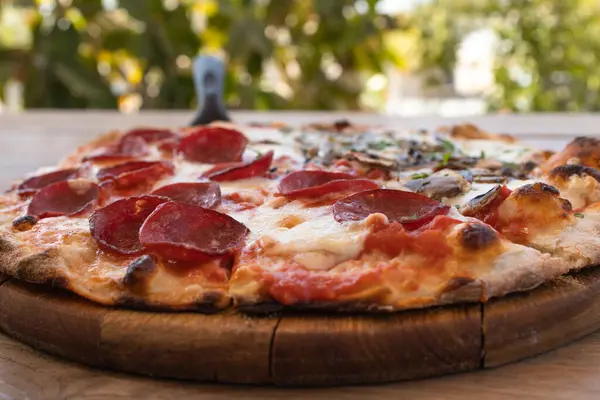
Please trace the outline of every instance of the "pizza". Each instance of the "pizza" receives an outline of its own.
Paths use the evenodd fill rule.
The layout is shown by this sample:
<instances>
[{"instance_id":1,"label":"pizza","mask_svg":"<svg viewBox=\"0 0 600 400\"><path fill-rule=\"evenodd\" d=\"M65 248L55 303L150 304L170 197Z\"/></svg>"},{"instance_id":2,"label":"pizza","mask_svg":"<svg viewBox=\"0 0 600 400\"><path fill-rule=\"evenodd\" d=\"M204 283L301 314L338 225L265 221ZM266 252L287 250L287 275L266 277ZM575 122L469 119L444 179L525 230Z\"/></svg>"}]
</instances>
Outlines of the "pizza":
<instances>
[{"instance_id":1,"label":"pizza","mask_svg":"<svg viewBox=\"0 0 600 400\"><path fill-rule=\"evenodd\" d=\"M507 135L490 133L469 124L426 130L400 130L387 126L363 126L344 121L292 127L284 123L236 124L225 122L187 128L147 127L105 133L66 156L55 166L37 170L16 183L0 197L0 273L31 283L61 287L89 300L109 306L212 312L232 307L245 312L266 312L286 308L387 312L448 304L481 302L513 292L530 290L568 272L598 264L600 253L600 139L578 137L557 153L532 148Z\"/></svg>"}]
</instances>

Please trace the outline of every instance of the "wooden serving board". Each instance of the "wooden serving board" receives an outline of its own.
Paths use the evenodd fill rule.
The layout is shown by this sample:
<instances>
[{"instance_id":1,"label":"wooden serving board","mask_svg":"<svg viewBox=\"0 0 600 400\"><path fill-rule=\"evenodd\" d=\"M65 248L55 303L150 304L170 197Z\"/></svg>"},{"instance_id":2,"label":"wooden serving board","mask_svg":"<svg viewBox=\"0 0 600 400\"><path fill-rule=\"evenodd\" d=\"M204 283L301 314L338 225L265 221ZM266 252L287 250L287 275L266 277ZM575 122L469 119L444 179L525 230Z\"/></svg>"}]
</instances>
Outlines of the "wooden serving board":
<instances>
[{"instance_id":1,"label":"wooden serving board","mask_svg":"<svg viewBox=\"0 0 600 400\"><path fill-rule=\"evenodd\" d=\"M541 353L575 340L600 328L600 268L590 268L575 274L563 277L529 292L512 295L481 304L451 306L381 315L337 315L321 313L284 313L267 317L250 317L231 311L210 315L191 313L158 313L102 307L61 290L0 278L0 329L9 335L38 349L69 359L97 367L154 376L213 382L272 384L287 386L316 386L386 382L435 376L497 366Z\"/></svg>"}]
</instances>

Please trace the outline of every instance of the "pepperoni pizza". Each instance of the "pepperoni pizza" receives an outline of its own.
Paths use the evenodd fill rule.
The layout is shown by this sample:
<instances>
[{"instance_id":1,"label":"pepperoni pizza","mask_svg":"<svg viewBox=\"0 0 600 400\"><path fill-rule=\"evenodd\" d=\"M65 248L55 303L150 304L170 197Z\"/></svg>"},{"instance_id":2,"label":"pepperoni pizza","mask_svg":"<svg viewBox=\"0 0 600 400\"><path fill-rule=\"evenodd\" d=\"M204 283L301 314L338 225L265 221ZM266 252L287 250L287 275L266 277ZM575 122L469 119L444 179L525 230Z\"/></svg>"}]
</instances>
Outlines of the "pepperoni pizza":
<instances>
[{"instance_id":1,"label":"pepperoni pizza","mask_svg":"<svg viewBox=\"0 0 600 400\"><path fill-rule=\"evenodd\" d=\"M58 286L105 305L175 310L213 311L229 307L248 312L276 310L283 307L349 310L389 311L463 302L480 302L512 292L527 290L570 271L600 262L600 140L579 137L557 154L535 150L506 135L491 134L467 124L430 131L402 131L379 126L358 126L342 120L333 124L315 124L294 128L281 124L237 124L221 123L181 129L146 127L108 133L79 148L53 168L41 169L17 183L0 198L0 272L25 281Z\"/></svg>"}]
</instances>

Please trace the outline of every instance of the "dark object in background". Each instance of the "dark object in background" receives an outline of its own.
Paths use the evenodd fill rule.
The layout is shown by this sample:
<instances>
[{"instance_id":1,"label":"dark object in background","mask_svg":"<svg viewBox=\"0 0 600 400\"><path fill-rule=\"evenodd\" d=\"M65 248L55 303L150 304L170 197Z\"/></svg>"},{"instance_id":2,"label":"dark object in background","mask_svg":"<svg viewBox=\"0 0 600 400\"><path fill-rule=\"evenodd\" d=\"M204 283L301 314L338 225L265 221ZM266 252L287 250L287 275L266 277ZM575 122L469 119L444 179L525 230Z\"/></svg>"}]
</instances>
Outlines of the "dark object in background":
<instances>
[{"instance_id":1,"label":"dark object in background","mask_svg":"<svg viewBox=\"0 0 600 400\"><path fill-rule=\"evenodd\" d=\"M223 101L225 68L223 61L211 56L200 56L195 58L193 65L193 74L196 91L198 106L196 116L190 124L192 126L206 124L219 120L226 121L230 121Z\"/></svg>"}]
</instances>

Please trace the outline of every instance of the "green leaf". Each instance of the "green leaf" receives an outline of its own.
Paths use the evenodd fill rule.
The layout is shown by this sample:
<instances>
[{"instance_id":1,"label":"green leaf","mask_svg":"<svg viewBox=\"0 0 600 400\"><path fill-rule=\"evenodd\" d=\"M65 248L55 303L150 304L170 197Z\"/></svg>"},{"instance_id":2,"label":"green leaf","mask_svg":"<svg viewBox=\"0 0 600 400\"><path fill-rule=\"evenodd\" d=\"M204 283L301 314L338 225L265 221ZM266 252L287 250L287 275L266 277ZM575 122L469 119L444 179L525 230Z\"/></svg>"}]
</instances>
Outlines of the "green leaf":
<instances>
[{"instance_id":1,"label":"green leaf","mask_svg":"<svg viewBox=\"0 0 600 400\"><path fill-rule=\"evenodd\" d=\"M415 180L416 179L424 179L430 176L429 175L428 173L416 173L411 175L411 179Z\"/></svg>"},{"instance_id":2,"label":"green leaf","mask_svg":"<svg viewBox=\"0 0 600 400\"><path fill-rule=\"evenodd\" d=\"M368 145L369 148L376 150L382 150L390 146L392 146L395 144L393 143L385 140L381 140L381 141L370 143Z\"/></svg>"},{"instance_id":3,"label":"green leaf","mask_svg":"<svg viewBox=\"0 0 600 400\"><path fill-rule=\"evenodd\" d=\"M448 163L452 155L452 153L448 152L449 153L444 153L443 156L441 164L442 166L446 166Z\"/></svg>"},{"instance_id":4,"label":"green leaf","mask_svg":"<svg viewBox=\"0 0 600 400\"><path fill-rule=\"evenodd\" d=\"M446 151L446 152L453 153L455 149L455 148L454 144L450 141L445 139L439 138L438 139L438 140L443 146Z\"/></svg>"}]
</instances>

